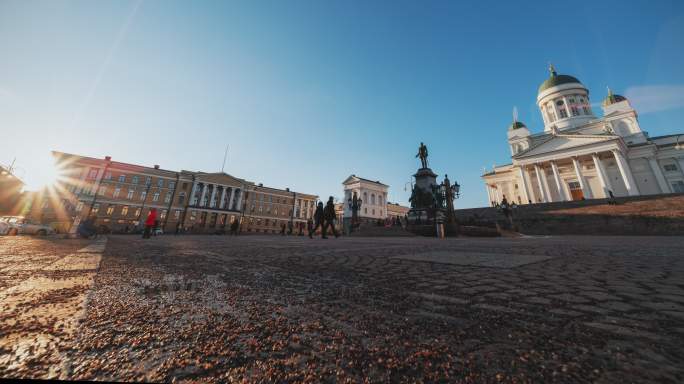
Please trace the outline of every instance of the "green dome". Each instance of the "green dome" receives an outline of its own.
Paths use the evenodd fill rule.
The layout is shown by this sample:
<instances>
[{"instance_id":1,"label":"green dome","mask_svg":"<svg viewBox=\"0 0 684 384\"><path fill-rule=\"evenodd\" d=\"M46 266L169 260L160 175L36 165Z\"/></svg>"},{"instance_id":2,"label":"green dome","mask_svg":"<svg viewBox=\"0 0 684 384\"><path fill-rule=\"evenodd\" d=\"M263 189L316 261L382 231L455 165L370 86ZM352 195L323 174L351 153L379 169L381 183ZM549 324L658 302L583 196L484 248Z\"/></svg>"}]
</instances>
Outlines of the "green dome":
<instances>
[{"instance_id":1,"label":"green dome","mask_svg":"<svg viewBox=\"0 0 684 384\"><path fill-rule=\"evenodd\" d=\"M624 96L619 95L610 93L602 102L603 106L607 106L612 104L615 103L627 100Z\"/></svg>"},{"instance_id":2,"label":"green dome","mask_svg":"<svg viewBox=\"0 0 684 384\"><path fill-rule=\"evenodd\" d=\"M581 84L581 82L576 78L572 76L568 75L558 75L553 71L551 76L541 84L539 88L538 93L540 93L548 89L559 85L572 83L576 83Z\"/></svg>"},{"instance_id":3,"label":"green dome","mask_svg":"<svg viewBox=\"0 0 684 384\"><path fill-rule=\"evenodd\" d=\"M524 123L516 121L509 126L509 131L510 131L521 128L527 128Z\"/></svg>"}]
</instances>

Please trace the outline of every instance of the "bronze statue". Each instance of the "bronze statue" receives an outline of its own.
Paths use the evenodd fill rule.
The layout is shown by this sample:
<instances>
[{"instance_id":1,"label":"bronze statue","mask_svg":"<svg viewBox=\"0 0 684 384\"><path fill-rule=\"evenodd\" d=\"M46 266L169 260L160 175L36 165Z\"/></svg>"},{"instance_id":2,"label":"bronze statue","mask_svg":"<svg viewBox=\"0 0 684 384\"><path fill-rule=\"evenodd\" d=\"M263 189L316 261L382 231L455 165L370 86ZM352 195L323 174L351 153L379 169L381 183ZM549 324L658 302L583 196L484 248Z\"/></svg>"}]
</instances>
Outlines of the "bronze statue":
<instances>
[{"instance_id":1,"label":"bronze statue","mask_svg":"<svg viewBox=\"0 0 684 384\"><path fill-rule=\"evenodd\" d=\"M418 153L415 157L420 158L422 167L420 168L428 168L428 161L427 163L428 152L427 147L423 144L425 143L421 142Z\"/></svg>"}]
</instances>

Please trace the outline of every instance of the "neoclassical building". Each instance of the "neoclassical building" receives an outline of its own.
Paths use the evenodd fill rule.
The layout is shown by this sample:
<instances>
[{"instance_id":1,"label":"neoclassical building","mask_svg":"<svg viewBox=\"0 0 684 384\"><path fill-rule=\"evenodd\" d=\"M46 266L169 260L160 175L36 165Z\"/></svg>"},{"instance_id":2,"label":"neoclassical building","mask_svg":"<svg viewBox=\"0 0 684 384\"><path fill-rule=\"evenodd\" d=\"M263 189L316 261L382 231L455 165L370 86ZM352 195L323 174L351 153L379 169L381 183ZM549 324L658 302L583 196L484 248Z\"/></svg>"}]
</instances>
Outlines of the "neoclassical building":
<instances>
[{"instance_id":1,"label":"neoclassical building","mask_svg":"<svg viewBox=\"0 0 684 384\"><path fill-rule=\"evenodd\" d=\"M283 189L266 187L222 172L212 173L181 170L175 171L162 169L157 164L151 167L115 161L111 157L95 158L53 151L56 163L63 176L52 190L41 193L37 201L40 210L33 215L43 221L65 230L73 228L85 217L95 217L97 225L112 231L125 231L140 227L152 208L157 209L160 226L165 232L172 232L178 227L192 233L223 233L233 221L239 220L241 232L266 233L279 233L281 225L292 222L294 227L302 226L312 215L317 196Z\"/></svg>"},{"instance_id":2,"label":"neoclassical building","mask_svg":"<svg viewBox=\"0 0 684 384\"><path fill-rule=\"evenodd\" d=\"M344 192L343 209L343 218L352 218L352 212L349 206L349 202L355 192L362 201L361 210L357 213L362 220L376 220L381 219L383 220L387 218L387 195L389 186L378 181L369 180L352 174L343 183Z\"/></svg>"},{"instance_id":3,"label":"neoclassical building","mask_svg":"<svg viewBox=\"0 0 684 384\"><path fill-rule=\"evenodd\" d=\"M520 204L565 201L608 197L611 190L615 196L628 196L684 192L684 141L684 134L650 137L640 126L637 113L626 98L610 91L601 104L604 117L596 117L590 103L589 90L574 76L559 74L551 65L550 76L539 87L536 101L544 122L544 132L533 133L521 122L515 119L508 129L508 138L512 163L497 167L483 175L489 200L493 204L500 202L505 195L508 201Z\"/></svg>"}]
</instances>

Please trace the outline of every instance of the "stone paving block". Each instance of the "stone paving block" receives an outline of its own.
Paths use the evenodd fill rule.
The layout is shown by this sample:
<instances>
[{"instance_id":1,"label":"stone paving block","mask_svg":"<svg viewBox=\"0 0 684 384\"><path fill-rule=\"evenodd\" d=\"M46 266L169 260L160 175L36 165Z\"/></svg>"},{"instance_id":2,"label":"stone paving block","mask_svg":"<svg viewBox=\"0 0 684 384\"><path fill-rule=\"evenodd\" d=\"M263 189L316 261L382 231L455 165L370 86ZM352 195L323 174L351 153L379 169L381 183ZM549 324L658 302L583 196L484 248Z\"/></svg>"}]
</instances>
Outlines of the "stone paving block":
<instances>
[{"instance_id":1,"label":"stone paving block","mask_svg":"<svg viewBox=\"0 0 684 384\"><path fill-rule=\"evenodd\" d=\"M572 311L572 310L557 308L553 308L555 309L549 309L548 312L561 316L566 317L578 317L584 315L582 312Z\"/></svg>"},{"instance_id":2,"label":"stone paving block","mask_svg":"<svg viewBox=\"0 0 684 384\"><path fill-rule=\"evenodd\" d=\"M604 331L607 331L619 335L627 337L631 337L644 338L654 341L660 341L662 338L662 336L649 332L613 324L609 324L596 322L585 322L584 325L588 326L588 327Z\"/></svg>"},{"instance_id":3,"label":"stone paving block","mask_svg":"<svg viewBox=\"0 0 684 384\"><path fill-rule=\"evenodd\" d=\"M549 260L552 258L547 256L519 254L498 254L474 252L462 253L446 251L434 251L410 255L397 256L393 257L397 259L426 262L471 266L502 268L512 268Z\"/></svg>"},{"instance_id":4,"label":"stone paving block","mask_svg":"<svg viewBox=\"0 0 684 384\"><path fill-rule=\"evenodd\" d=\"M575 294L566 293L562 294L560 294L550 295L546 297L566 302L573 303L588 303L591 301Z\"/></svg>"}]
</instances>

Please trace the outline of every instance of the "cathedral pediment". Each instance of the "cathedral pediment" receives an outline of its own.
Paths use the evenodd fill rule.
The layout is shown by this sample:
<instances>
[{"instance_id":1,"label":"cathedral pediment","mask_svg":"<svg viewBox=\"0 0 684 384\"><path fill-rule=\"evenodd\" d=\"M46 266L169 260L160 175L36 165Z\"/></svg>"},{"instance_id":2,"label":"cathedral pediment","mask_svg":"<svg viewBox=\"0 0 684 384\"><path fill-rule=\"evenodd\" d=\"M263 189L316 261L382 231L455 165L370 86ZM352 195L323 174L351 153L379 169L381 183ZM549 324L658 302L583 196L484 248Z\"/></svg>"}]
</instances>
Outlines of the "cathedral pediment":
<instances>
[{"instance_id":1,"label":"cathedral pediment","mask_svg":"<svg viewBox=\"0 0 684 384\"><path fill-rule=\"evenodd\" d=\"M525 151L518 154L513 157L515 159L521 159L554 152L564 151L589 145L616 140L620 138L615 135L566 135L560 134L558 135L550 135L548 139L532 147Z\"/></svg>"}]
</instances>

